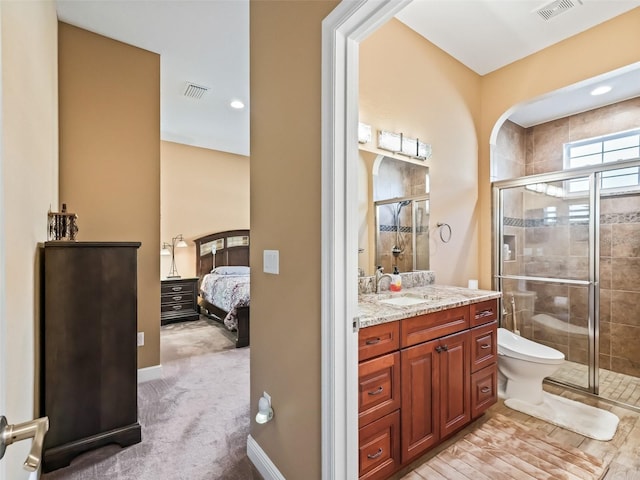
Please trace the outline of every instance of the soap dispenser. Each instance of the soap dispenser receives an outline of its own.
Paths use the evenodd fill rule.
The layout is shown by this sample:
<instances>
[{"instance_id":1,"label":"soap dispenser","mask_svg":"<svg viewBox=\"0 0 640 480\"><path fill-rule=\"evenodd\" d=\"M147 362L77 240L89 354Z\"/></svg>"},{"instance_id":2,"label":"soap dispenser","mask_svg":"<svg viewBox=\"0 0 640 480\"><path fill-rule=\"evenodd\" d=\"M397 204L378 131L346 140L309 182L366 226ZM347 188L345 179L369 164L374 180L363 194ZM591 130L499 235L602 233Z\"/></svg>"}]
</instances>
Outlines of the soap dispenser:
<instances>
[{"instance_id":1,"label":"soap dispenser","mask_svg":"<svg viewBox=\"0 0 640 480\"><path fill-rule=\"evenodd\" d=\"M392 291L400 291L402 287L401 283L402 281L397 266L394 266L394 270L392 275L391 276L390 287L388 288Z\"/></svg>"}]
</instances>

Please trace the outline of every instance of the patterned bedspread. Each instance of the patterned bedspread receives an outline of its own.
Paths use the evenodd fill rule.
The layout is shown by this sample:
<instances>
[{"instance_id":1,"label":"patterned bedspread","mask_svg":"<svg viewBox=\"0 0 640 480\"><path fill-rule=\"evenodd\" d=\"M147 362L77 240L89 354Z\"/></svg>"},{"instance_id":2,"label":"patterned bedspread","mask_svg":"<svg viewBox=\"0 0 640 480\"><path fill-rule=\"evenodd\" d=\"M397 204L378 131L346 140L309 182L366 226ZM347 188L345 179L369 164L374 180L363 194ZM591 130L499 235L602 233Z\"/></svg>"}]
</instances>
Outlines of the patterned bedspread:
<instances>
[{"instance_id":1,"label":"patterned bedspread","mask_svg":"<svg viewBox=\"0 0 640 480\"><path fill-rule=\"evenodd\" d=\"M230 330L235 330L237 326L236 308L250 305L250 275L221 275L214 273L210 273L205 275L201 283L201 296L210 303L227 312L229 312L223 320L224 325Z\"/></svg>"}]
</instances>

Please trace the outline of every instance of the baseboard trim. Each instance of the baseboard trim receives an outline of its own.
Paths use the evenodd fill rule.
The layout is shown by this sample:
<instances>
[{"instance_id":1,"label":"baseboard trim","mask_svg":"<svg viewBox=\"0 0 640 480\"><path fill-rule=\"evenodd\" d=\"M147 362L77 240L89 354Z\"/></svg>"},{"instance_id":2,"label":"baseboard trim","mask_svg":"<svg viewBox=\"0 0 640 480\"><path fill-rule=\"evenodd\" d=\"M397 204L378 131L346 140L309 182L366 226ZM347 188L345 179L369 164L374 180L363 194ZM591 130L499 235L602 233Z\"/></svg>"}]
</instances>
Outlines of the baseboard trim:
<instances>
[{"instance_id":1,"label":"baseboard trim","mask_svg":"<svg viewBox=\"0 0 640 480\"><path fill-rule=\"evenodd\" d=\"M156 365L150 367L140 368L137 373L138 383L146 382L152 380L161 379L163 376L162 365Z\"/></svg>"},{"instance_id":2,"label":"baseboard trim","mask_svg":"<svg viewBox=\"0 0 640 480\"><path fill-rule=\"evenodd\" d=\"M287 480L280 472L275 465L264 451L251 435L248 435L247 442L247 453L248 457L265 480Z\"/></svg>"}]
</instances>

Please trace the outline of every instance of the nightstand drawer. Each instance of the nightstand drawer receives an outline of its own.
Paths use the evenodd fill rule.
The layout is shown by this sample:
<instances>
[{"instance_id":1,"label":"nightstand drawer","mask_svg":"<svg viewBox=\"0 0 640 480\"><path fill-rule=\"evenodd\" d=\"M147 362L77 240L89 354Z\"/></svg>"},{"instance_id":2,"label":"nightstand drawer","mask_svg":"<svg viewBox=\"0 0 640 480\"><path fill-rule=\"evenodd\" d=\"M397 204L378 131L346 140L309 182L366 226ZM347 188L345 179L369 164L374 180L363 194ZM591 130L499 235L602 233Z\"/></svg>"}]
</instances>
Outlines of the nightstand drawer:
<instances>
[{"instance_id":1,"label":"nightstand drawer","mask_svg":"<svg viewBox=\"0 0 640 480\"><path fill-rule=\"evenodd\" d=\"M163 280L161 287L161 295L163 296L171 294L179 294L188 295L193 293L195 289L195 283L173 280Z\"/></svg>"},{"instance_id":2,"label":"nightstand drawer","mask_svg":"<svg viewBox=\"0 0 640 480\"><path fill-rule=\"evenodd\" d=\"M197 278L181 278L179 279L170 279L162 280L161 285L161 297L160 301L161 313L161 325L174 322L199 319L199 308L197 302Z\"/></svg>"},{"instance_id":3,"label":"nightstand drawer","mask_svg":"<svg viewBox=\"0 0 640 480\"><path fill-rule=\"evenodd\" d=\"M180 293L166 294L161 296L161 305L171 305L179 303L183 303L185 302L189 303L193 301L194 296L192 292L184 292Z\"/></svg>"}]
</instances>

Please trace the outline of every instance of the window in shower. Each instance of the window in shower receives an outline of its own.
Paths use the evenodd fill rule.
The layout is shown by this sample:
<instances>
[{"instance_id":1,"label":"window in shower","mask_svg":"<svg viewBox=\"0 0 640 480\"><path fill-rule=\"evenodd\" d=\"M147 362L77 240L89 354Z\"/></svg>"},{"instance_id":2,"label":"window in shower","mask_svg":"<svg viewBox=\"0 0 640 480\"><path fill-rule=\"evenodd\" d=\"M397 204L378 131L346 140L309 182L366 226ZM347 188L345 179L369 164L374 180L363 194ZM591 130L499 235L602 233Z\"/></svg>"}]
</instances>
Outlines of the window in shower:
<instances>
[{"instance_id":1,"label":"window in shower","mask_svg":"<svg viewBox=\"0 0 640 480\"><path fill-rule=\"evenodd\" d=\"M564 165L566 169L609 163L638 158L640 157L640 129L636 129L595 138L564 144ZM640 187L640 167L630 167L602 173L601 180L601 188L604 192L609 191L635 190ZM567 192L576 194L585 193L589 190L588 180L584 179L575 179L567 182Z\"/></svg>"}]
</instances>

